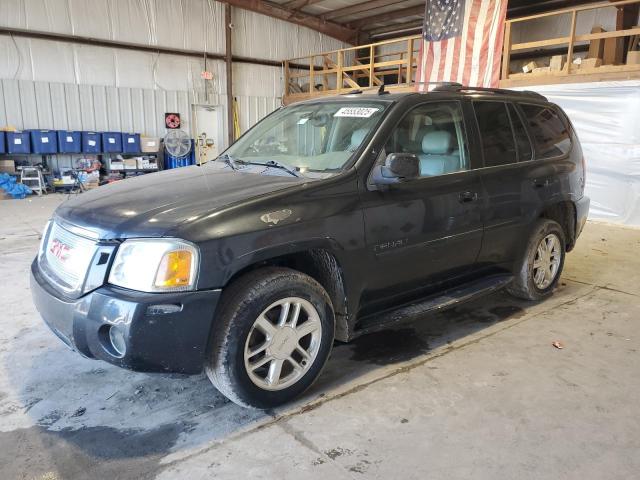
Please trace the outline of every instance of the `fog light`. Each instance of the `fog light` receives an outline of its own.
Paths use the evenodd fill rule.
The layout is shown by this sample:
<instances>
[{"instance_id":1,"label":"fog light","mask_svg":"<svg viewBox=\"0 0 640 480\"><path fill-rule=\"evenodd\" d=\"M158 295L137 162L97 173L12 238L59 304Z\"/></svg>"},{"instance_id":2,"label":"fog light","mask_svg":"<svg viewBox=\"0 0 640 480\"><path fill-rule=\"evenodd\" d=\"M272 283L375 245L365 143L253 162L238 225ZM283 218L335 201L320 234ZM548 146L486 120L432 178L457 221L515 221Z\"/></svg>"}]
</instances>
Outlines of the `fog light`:
<instances>
[{"instance_id":1,"label":"fog light","mask_svg":"<svg viewBox=\"0 0 640 480\"><path fill-rule=\"evenodd\" d=\"M117 328L112 326L109 330L109 339L112 347L115 352L121 357L125 356L126 348L126 344L124 335L121 330Z\"/></svg>"}]
</instances>

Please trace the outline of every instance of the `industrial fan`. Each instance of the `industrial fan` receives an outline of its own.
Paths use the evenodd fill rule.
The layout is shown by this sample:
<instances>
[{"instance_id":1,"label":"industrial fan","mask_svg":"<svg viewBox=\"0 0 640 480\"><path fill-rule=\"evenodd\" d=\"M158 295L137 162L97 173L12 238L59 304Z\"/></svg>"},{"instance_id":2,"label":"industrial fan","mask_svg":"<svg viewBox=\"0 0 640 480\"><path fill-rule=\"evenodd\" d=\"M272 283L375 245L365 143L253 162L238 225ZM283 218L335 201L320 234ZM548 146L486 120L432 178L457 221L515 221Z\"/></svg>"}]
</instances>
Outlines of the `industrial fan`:
<instances>
[{"instance_id":1,"label":"industrial fan","mask_svg":"<svg viewBox=\"0 0 640 480\"><path fill-rule=\"evenodd\" d=\"M178 158L187 156L190 152L192 147L191 137L184 131L178 129L168 130L168 131L164 138L164 145L167 152L170 156Z\"/></svg>"}]
</instances>

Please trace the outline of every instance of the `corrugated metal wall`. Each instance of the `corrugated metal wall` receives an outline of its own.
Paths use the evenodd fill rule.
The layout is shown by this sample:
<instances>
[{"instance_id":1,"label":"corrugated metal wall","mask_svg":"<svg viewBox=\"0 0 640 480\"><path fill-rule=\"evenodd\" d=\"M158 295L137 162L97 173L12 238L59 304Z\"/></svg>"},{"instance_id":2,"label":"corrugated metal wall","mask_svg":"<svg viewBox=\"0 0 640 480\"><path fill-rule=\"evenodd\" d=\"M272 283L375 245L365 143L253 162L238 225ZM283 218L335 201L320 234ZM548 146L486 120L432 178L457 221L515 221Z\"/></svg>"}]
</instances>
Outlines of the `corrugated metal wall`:
<instances>
[{"instance_id":1,"label":"corrugated metal wall","mask_svg":"<svg viewBox=\"0 0 640 480\"><path fill-rule=\"evenodd\" d=\"M182 113L185 128L189 126L191 103L226 106L224 62L207 60L206 69L214 73L214 81L203 81L199 73L205 69L204 59L197 58L73 44L65 42L0 36L0 126L8 124L21 128L85 129L135 131L158 136L164 136L163 115L167 110ZM127 42L145 45L187 49L212 53L224 53L224 5L211 0L184 0L170 2L163 0L0 0L0 25L9 27ZM275 60L344 47L343 43L302 27L244 10L233 9L233 54ZM241 127L244 131L280 105L283 88L282 68L236 63L234 67L234 94L238 101ZM225 127L219 136L222 146L226 143Z\"/></svg>"}]
</instances>

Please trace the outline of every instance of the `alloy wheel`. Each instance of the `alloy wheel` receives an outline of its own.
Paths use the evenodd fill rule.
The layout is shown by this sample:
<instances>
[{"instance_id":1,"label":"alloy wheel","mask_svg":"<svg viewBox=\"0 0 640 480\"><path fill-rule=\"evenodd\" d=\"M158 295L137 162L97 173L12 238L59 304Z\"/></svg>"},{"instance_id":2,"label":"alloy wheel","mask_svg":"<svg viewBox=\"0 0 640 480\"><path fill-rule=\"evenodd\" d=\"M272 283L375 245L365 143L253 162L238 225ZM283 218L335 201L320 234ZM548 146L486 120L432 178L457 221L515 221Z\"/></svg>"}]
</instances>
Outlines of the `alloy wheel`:
<instances>
[{"instance_id":1,"label":"alloy wheel","mask_svg":"<svg viewBox=\"0 0 640 480\"><path fill-rule=\"evenodd\" d=\"M547 289L555 279L558 273L560 266L562 251L560 241L557 235L551 233L542 239L537 248L535 258L533 264L533 280L536 287L541 290Z\"/></svg>"},{"instance_id":2,"label":"alloy wheel","mask_svg":"<svg viewBox=\"0 0 640 480\"><path fill-rule=\"evenodd\" d=\"M319 314L314 306L307 300L297 297L288 297L272 303L256 318L245 343L244 356L245 369L249 377L254 384L264 390L282 390L294 384L304 376L314 362L319 350L322 334L322 327Z\"/></svg>"}]
</instances>

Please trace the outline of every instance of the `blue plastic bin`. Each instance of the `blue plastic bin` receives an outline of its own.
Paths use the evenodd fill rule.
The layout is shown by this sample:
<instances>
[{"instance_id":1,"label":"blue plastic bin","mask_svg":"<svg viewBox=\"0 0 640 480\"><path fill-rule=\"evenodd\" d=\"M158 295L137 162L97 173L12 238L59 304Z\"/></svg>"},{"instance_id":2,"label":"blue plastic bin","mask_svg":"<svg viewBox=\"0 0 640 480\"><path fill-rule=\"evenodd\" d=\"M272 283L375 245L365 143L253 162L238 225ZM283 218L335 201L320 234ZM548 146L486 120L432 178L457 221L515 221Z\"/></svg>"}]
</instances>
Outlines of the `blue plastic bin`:
<instances>
[{"instance_id":1,"label":"blue plastic bin","mask_svg":"<svg viewBox=\"0 0 640 480\"><path fill-rule=\"evenodd\" d=\"M6 136L4 131L0 131L0 154L2 154L6 153Z\"/></svg>"},{"instance_id":2,"label":"blue plastic bin","mask_svg":"<svg viewBox=\"0 0 640 480\"><path fill-rule=\"evenodd\" d=\"M141 153L140 134L137 133L131 134L124 133L122 136L123 148L123 153Z\"/></svg>"},{"instance_id":3,"label":"blue plastic bin","mask_svg":"<svg viewBox=\"0 0 640 480\"><path fill-rule=\"evenodd\" d=\"M58 153L57 134L55 130L38 130L34 129L29 131L31 138L31 151L35 154L53 154Z\"/></svg>"},{"instance_id":4,"label":"blue plastic bin","mask_svg":"<svg viewBox=\"0 0 640 480\"><path fill-rule=\"evenodd\" d=\"M57 131L58 145L58 151L61 153L82 153L82 137L81 132L77 131Z\"/></svg>"},{"instance_id":5,"label":"blue plastic bin","mask_svg":"<svg viewBox=\"0 0 640 480\"><path fill-rule=\"evenodd\" d=\"M170 169L183 167L193 165L196 163L195 158L195 152L194 141L192 138L191 143L192 147L190 152L185 156L181 157L177 157L170 155L165 148L164 169Z\"/></svg>"},{"instance_id":6,"label":"blue plastic bin","mask_svg":"<svg viewBox=\"0 0 640 480\"><path fill-rule=\"evenodd\" d=\"M28 131L22 132L6 132L6 137L7 153L12 154L27 154L31 153L31 148L30 135Z\"/></svg>"},{"instance_id":7,"label":"blue plastic bin","mask_svg":"<svg viewBox=\"0 0 640 480\"><path fill-rule=\"evenodd\" d=\"M102 132L102 151L106 153L123 153L122 138L122 133L118 132Z\"/></svg>"},{"instance_id":8,"label":"blue plastic bin","mask_svg":"<svg viewBox=\"0 0 640 480\"><path fill-rule=\"evenodd\" d=\"M101 137L100 133L88 131L84 131L81 133L82 149L82 153L100 153L102 148L101 141Z\"/></svg>"}]
</instances>

